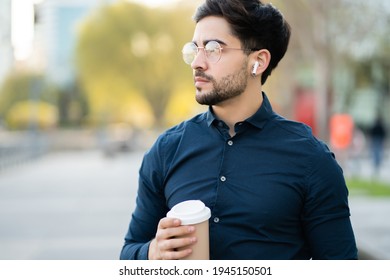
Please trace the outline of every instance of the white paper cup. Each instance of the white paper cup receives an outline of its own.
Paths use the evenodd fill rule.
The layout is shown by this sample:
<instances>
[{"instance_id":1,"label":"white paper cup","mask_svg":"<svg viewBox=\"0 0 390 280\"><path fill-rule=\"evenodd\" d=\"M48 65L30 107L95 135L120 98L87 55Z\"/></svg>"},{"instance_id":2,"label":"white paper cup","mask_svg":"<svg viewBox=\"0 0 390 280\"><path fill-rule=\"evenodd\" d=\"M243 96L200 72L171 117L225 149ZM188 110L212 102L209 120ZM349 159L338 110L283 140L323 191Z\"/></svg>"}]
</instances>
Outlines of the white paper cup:
<instances>
[{"instance_id":1,"label":"white paper cup","mask_svg":"<svg viewBox=\"0 0 390 280\"><path fill-rule=\"evenodd\" d=\"M198 260L209 260L209 223L208 221L211 216L211 212L209 208L205 206L203 202L199 200L189 200L177 204L167 213L167 217L170 217L180 219L182 225L194 225L196 229L194 233L189 234L188 236L197 236L197 242L193 245L189 246L193 250L191 254L183 259Z\"/></svg>"}]
</instances>

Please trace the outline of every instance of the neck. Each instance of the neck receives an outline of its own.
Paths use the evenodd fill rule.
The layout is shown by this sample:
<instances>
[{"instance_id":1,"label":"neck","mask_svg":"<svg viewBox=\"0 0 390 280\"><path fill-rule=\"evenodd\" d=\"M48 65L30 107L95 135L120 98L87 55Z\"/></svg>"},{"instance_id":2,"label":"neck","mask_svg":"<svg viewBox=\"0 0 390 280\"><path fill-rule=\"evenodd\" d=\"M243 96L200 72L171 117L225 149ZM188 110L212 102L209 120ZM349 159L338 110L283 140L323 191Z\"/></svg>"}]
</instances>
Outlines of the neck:
<instances>
[{"instance_id":1,"label":"neck","mask_svg":"<svg viewBox=\"0 0 390 280\"><path fill-rule=\"evenodd\" d=\"M213 110L216 116L223 121L229 126L229 131L231 136L235 135L234 127L236 123L243 121L248 118L255 114L261 105L263 100L262 93L258 90L245 91L240 95L216 105L213 105Z\"/></svg>"}]
</instances>

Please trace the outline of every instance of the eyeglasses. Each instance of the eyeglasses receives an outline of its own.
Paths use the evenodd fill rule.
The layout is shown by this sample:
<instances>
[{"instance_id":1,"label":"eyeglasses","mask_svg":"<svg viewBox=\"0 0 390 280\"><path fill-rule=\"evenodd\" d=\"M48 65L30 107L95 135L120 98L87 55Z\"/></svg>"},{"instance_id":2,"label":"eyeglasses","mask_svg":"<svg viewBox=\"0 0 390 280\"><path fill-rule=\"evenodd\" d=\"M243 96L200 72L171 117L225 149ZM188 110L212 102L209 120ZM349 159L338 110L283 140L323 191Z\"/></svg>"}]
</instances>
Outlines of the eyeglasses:
<instances>
[{"instance_id":1,"label":"eyeglasses","mask_svg":"<svg viewBox=\"0 0 390 280\"><path fill-rule=\"evenodd\" d=\"M248 49L234 48L226 47L222 48L220 44L216 41L208 41L204 47L198 47L195 43L191 42L185 44L182 49L183 59L186 64L191 64L195 59L199 52L199 49L203 49L206 57L209 62L212 63L217 63L220 59L222 54L222 50L226 49L237 50L241 50L245 51L246 50L254 51L257 49Z\"/></svg>"}]
</instances>

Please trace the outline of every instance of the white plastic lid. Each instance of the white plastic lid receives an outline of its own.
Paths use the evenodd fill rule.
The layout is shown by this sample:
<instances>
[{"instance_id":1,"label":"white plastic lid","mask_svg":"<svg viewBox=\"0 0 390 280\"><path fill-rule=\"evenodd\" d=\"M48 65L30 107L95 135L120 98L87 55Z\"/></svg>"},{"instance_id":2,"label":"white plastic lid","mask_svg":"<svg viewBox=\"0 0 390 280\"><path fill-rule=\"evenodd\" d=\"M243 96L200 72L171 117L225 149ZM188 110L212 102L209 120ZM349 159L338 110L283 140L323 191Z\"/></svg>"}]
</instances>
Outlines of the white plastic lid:
<instances>
[{"instance_id":1,"label":"white plastic lid","mask_svg":"<svg viewBox=\"0 0 390 280\"><path fill-rule=\"evenodd\" d=\"M211 212L209 208L205 206L203 202L199 200L189 200L177 204L167 213L167 217L177 218L181 220L181 224L184 225L197 224L209 219L211 216Z\"/></svg>"}]
</instances>

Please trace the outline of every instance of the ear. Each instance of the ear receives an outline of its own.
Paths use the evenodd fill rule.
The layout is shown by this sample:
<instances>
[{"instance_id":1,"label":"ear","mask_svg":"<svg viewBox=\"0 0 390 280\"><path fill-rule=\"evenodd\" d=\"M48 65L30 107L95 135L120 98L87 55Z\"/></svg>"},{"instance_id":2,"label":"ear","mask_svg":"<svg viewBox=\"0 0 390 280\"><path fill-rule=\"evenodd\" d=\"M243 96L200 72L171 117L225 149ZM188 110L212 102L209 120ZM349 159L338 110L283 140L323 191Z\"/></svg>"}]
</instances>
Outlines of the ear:
<instances>
[{"instance_id":1,"label":"ear","mask_svg":"<svg viewBox=\"0 0 390 280\"><path fill-rule=\"evenodd\" d=\"M253 53L253 60L252 65L257 65L256 62L257 61L258 62L258 66L255 72L254 74L253 72L253 76L261 75L268 67L271 59L271 55L269 51L266 49L262 49Z\"/></svg>"}]
</instances>

